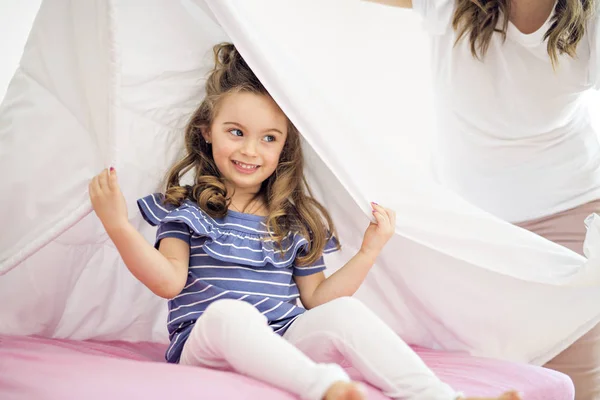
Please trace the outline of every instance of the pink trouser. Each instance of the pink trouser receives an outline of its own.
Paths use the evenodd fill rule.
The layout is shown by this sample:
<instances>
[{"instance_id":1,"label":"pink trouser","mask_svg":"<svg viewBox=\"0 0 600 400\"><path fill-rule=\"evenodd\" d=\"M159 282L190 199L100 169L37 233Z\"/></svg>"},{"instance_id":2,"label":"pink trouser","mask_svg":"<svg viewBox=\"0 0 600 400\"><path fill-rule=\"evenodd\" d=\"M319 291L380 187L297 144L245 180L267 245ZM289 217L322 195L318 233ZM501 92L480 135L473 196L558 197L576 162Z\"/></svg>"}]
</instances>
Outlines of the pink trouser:
<instances>
[{"instance_id":1,"label":"pink trouser","mask_svg":"<svg viewBox=\"0 0 600 400\"><path fill-rule=\"evenodd\" d=\"M594 328L545 365L545 367L562 372L571 377L575 386L576 400L600 400L600 324ZM600 199L578 207L535 220L518 223L517 225L583 255L583 244L586 233L584 221L587 216L595 212L600 213Z\"/></svg>"}]
</instances>

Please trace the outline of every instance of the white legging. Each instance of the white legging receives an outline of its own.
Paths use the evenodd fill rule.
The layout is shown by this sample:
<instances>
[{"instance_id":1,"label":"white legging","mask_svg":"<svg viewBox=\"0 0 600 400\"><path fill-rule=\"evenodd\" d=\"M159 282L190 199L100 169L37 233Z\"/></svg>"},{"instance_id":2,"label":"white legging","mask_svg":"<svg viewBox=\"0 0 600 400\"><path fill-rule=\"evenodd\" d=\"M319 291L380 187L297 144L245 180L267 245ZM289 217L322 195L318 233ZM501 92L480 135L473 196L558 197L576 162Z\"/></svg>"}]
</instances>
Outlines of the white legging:
<instances>
[{"instance_id":1,"label":"white legging","mask_svg":"<svg viewBox=\"0 0 600 400\"><path fill-rule=\"evenodd\" d=\"M460 395L438 379L416 354L382 321L357 299L341 298L307 311L294 321L283 337L274 333L267 323L267 318L249 303L233 300L219 300L210 305L196 323L183 349L180 363L220 369L230 369L294 393L303 399L314 400L322 399L327 389L336 381L350 381L349 377L342 368L333 362L342 358L351 364L365 381L382 390L384 394L394 399L419 400L454 400Z\"/></svg>"}]
</instances>

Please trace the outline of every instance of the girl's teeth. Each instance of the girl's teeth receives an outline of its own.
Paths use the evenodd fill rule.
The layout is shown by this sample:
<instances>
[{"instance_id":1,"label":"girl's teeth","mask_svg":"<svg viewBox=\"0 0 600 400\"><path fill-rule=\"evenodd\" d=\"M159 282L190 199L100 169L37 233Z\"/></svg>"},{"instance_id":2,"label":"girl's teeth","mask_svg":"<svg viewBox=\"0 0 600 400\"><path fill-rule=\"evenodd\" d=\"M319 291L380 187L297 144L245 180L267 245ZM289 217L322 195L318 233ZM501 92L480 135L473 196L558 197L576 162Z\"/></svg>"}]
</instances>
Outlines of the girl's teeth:
<instances>
[{"instance_id":1,"label":"girl's teeth","mask_svg":"<svg viewBox=\"0 0 600 400\"><path fill-rule=\"evenodd\" d=\"M245 169L254 169L257 167L254 165L249 165L238 162L236 162L236 164Z\"/></svg>"}]
</instances>

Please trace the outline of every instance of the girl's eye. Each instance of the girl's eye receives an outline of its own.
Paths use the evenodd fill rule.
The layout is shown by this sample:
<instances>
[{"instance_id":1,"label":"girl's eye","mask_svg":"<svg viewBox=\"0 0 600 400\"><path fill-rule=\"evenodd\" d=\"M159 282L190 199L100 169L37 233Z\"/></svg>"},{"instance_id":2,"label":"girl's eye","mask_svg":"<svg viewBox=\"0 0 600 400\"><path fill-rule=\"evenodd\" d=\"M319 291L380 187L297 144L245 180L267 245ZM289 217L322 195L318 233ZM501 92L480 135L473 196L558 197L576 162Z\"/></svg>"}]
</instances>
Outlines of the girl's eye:
<instances>
[{"instance_id":1,"label":"girl's eye","mask_svg":"<svg viewBox=\"0 0 600 400\"><path fill-rule=\"evenodd\" d=\"M276 140L275 138L276 137L272 135L268 135L266 136L265 136L264 140L267 142L272 142Z\"/></svg>"},{"instance_id":2,"label":"girl's eye","mask_svg":"<svg viewBox=\"0 0 600 400\"><path fill-rule=\"evenodd\" d=\"M228 131L228 132L235 136L239 137L243 136L243 132L240 130L235 128Z\"/></svg>"}]
</instances>

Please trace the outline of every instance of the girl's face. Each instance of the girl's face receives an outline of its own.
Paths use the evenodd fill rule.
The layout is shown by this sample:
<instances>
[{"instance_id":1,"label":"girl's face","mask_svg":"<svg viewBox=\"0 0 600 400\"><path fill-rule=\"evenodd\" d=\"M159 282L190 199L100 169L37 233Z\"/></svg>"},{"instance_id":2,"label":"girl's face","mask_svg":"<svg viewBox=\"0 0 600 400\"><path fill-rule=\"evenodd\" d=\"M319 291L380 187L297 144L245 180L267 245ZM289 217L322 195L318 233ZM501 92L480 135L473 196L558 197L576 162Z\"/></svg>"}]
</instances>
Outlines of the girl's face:
<instances>
[{"instance_id":1,"label":"girl's face","mask_svg":"<svg viewBox=\"0 0 600 400\"><path fill-rule=\"evenodd\" d=\"M276 104L270 97L246 92L231 93L221 100L217 113L209 130L203 133L204 138L212 144L212 154L217 167L226 180L229 189L233 189L237 195L241 194L256 193L260 190L261 184L273 174L278 165L279 159L288 134L287 130L288 122L286 117Z\"/></svg>"}]
</instances>

